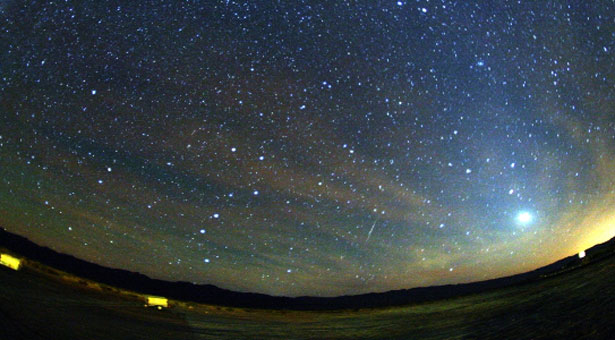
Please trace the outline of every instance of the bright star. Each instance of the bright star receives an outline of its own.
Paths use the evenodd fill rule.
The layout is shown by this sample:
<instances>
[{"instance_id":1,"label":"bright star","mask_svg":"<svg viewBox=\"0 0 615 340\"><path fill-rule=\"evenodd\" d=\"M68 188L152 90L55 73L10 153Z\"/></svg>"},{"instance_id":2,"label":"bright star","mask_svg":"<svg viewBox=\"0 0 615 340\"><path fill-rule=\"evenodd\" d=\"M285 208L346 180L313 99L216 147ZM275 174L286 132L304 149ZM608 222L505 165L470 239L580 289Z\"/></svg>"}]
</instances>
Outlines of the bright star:
<instances>
[{"instance_id":1,"label":"bright star","mask_svg":"<svg viewBox=\"0 0 615 340\"><path fill-rule=\"evenodd\" d=\"M530 223L533 219L533 215L526 211L521 211L523 212L519 212L516 218L518 223L524 225Z\"/></svg>"}]
</instances>

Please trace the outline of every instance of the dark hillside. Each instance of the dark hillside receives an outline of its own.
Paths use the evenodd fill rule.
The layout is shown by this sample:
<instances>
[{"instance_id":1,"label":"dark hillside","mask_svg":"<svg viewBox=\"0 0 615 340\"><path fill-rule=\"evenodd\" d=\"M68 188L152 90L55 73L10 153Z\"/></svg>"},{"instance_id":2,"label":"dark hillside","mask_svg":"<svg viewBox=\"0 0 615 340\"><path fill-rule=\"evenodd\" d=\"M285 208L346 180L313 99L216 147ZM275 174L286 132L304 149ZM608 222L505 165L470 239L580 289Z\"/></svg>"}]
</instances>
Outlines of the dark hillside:
<instances>
[{"instance_id":1,"label":"dark hillside","mask_svg":"<svg viewBox=\"0 0 615 340\"><path fill-rule=\"evenodd\" d=\"M153 279L138 273L104 267L78 259L72 256L58 253L46 247L41 247L22 237L0 229L0 246L26 258L74 275L80 277L124 289L148 294L165 296L173 299L232 307L245 307L275 309L320 310L348 309L399 306L421 302L431 301L484 292L488 290L529 283L542 277L551 276L580 265L605 258L615 251L614 239L588 250L586 258L582 260L576 255L565 258L550 265L523 274L473 283L417 288L359 295L328 298L320 297L299 297L295 298L270 296L262 294L235 292L210 285L196 285L185 282L172 282Z\"/></svg>"}]
</instances>

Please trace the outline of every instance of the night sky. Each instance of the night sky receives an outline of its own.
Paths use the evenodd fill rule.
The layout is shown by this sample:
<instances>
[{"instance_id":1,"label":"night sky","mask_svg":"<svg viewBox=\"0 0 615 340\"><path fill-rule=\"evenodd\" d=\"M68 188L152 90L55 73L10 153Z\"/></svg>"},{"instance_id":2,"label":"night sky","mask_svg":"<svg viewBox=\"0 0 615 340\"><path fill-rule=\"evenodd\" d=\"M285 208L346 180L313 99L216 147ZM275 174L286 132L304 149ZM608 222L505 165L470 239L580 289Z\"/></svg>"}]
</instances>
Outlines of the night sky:
<instances>
[{"instance_id":1,"label":"night sky","mask_svg":"<svg viewBox=\"0 0 615 340\"><path fill-rule=\"evenodd\" d=\"M213 284L223 288L280 295L341 295L481 280L532 270L615 236L615 7L612 1L356 1L130 1L0 1L0 226L46 246L102 265L136 271L155 278Z\"/></svg>"}]
</instances>

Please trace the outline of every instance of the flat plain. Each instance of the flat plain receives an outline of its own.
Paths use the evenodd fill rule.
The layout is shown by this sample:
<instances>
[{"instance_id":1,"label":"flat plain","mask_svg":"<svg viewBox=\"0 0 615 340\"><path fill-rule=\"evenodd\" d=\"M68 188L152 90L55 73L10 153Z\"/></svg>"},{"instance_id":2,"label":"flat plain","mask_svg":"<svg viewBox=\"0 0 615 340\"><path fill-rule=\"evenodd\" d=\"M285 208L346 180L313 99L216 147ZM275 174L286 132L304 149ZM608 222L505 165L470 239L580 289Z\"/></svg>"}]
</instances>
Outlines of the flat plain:
<instances>
[{"instance_id":1,"label":"flat plain","mask_svg":"<svg viewBox=\"0 0 615 340\"><path fill-rule=\"evenodd\" d=\"M601 259L532 282L470 295L397 307L325 311L270 310L226 307L171 300L170 307L161 310L145 306L146 296L99 284L41 266L25 266L18 271L0 267L0 339L360 339L612 339L615 333L615 258L612 254Z\"/></svg>"}]
</instances>

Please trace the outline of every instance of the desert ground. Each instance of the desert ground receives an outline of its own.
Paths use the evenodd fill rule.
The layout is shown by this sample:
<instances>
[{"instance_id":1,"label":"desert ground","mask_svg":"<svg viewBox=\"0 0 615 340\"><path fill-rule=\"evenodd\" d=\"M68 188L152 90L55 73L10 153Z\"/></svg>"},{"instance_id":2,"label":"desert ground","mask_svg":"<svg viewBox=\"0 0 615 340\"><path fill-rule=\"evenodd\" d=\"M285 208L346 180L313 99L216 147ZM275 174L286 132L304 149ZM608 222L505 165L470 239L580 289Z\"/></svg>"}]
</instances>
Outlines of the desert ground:
<instances>
[{"instance_id":1,"label":"desert ground","mask_svg":"<svg viewBox=\"0 0 615 340\"><path fill-rule=\"evenodd\" d=\"M124 291L35 266L25 266L18 271L0 267L0 338L5 339L359 339L606 339L611 339L615 334L615 256L611 256L534 282L451 299L428 302L399 307L327 311L301 311L234 308L170 300L168 308L145 307L146 295Z\"/></svg>"}]
</instances>

